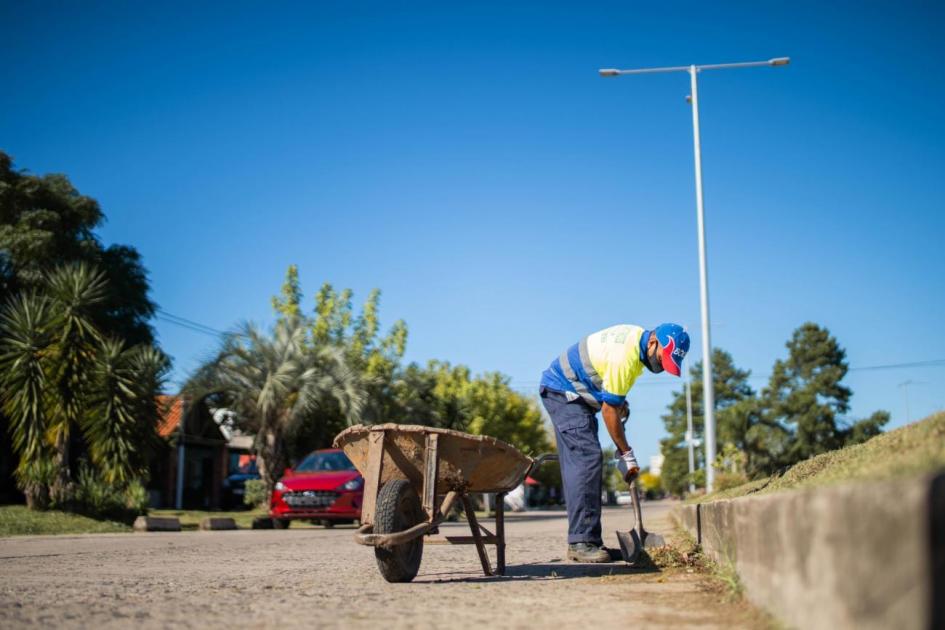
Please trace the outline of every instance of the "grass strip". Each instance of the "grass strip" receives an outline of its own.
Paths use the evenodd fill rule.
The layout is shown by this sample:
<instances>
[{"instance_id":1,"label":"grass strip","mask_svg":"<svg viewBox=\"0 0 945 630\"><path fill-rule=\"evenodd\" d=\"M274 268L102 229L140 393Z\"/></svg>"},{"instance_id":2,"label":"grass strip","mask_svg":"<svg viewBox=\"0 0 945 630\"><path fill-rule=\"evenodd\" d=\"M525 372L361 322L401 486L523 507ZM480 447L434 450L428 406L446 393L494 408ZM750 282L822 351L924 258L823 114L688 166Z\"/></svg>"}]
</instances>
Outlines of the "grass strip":
<instances>
[{"instance_id":1,"label":"grass strip","mask_svg":"<svg viewBox=\"0 0 945 630\"><path fill-rule=\"evenodd\" d=\"M863 443L824 453L798 463L780 475L752 481L733 488L687 499L687 503L699 503L786 490L825 486L851 481L902 478L931 472L945 468L945 412L940 412L922 420L879 435Z\"/></svg>"},{"instance_id":2,"label":"grass strip","mask_svg":"<svg viewBox=\"0 0 945 630\"><path fill-rule=\"evenodd\" d=\"M75 514L55 510L43 511L33 511L22 505L13 505L9 506L0 506L0 537L27 535L51 535L105 533L127 533L133 531L130 526L119 522L95 519Z\"/></svg>"}]
</instances>

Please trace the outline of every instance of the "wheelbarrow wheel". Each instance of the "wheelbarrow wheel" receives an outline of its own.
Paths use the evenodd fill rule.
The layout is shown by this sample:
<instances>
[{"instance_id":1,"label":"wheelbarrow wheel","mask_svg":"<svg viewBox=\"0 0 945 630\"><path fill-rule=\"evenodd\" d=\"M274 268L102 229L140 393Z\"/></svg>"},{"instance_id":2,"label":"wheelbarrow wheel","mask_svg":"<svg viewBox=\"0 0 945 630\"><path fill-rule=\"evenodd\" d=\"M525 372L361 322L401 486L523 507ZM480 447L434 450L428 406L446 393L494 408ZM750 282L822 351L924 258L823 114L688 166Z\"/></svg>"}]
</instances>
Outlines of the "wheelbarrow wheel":
<instances>
[{"instance_id":1,"label":"wheelbarrow wheel","mask_svg":"<svg viewBox=\"0 0 945 630\"><path fill-rule=\"evenodd\" d=\"M374 530L377 534L388 534L403 531L423 521L424 515L419 497L409 482L405 480L391 480L384 485L378 495L376 504ZM375 554L378 567L384 578L389 582L410 582L417 574L421 563L423 547L423 537L419 536L413 540L389 548L375 547Z\"/></svg>"}]
</instances>

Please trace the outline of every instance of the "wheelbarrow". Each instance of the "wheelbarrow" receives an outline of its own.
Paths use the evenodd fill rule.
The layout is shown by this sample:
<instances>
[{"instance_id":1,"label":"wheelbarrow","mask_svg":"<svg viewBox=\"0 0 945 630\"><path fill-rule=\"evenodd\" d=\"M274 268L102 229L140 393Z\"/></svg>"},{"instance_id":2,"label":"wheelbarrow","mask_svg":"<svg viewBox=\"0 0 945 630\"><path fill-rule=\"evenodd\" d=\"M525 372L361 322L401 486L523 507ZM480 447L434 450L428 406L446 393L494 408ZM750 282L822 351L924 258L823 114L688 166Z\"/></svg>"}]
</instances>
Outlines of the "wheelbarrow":
<instances>
[{"instance_id":1,"label":"wheelbarrow","mask_svg":"<svg viewBox=\"0 0 945 630\"><path fill-rule=\"evenodd\" d=\"M456 431L416 425L381 424L368 427L359 425L344 430L334 440L335 448L341 448L361 473L364 479L361 525L354 536L357 543L374 547L378 569L388 582L409 582L416 576L420 566L425 536L427 544L475 544L484 575L505 575L504 496L524 480L525 476L548 458L542 456L536 460L524 455L511 445L489 436L476 436ZM465 512L471 535L434 537L440 524L457 502ZM494 533L478 522L469 493L496 493L496 501ZM492 567L485 545L494 545L496 549L496 567Z\"/></svg>"}]
</instances>

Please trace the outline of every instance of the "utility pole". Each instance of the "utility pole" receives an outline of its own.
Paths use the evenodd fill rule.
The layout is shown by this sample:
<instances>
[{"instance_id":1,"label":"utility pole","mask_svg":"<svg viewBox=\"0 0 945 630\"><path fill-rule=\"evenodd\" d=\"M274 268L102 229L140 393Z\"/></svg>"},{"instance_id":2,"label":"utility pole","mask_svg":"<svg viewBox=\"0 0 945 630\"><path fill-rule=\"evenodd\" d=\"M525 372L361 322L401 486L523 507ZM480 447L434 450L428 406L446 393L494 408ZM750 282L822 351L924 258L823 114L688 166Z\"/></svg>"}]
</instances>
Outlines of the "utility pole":
<instances>
[{"instance_id":1,"label":"utility pole","mask_svg":"<svg viewBox=\"0 0 945 630\"><path fill-rule=\"evenodd\" d=\"M905 408L906 412L906 424L911 423L910 403L909 402L908 390L910 386L915 385L924 384L924 381L915 381L910 379L903 382L898 385L902 390L904 395Z\"/></svg>"},{"instance_id":2,"label":"utility pole","mask_svg":"<svg viewBox=\"0 0 945 630\"><path fill-rule=\"evenodd\" d=\"M185 455L185 445L184 445L186 409L185 400L181 394L180 399L181 410L178 431L178 450L177 465L176 494L175 507L178 511L183 509L184 473L185 469L184 461Z\"/></svg>"},{"instance_id":3,"label":"utility pole","mask_svg":"<svg viewBox=\"0 0 945 630\"><path fill-rule=\"evenodd\" d=\"M713 381L712 372L706 249L699 119L697 74L702 71L756 67L776 67L789 65L790 60L786 56L762 61L701 65L627 69L608 68L599 70L600 76L605 77L673 72L686 72L690 75L691 91L689 101L692 107L693 143L695 162L695 172L700 288L700 306L702 330L701 343L703 356L704 406L704 433L706 460L706 491L711 492L714 486L714 472L713 463L716 455Z\"/></svg>"},{"instance_id":4,"label":"utility pole","mask_svg":"<svg viewBox=\"0 0 945 630\"><path fill-rule=\"evenodd\" d=\"M695 485L692 477L695 469L694 452L694 441L692 417L692 404L690 380L688 376L685 384L686 392L687 414L687 429L686 436L688 451L689 489L690 493L695 492Z\"/></svg>"}]
</instances>

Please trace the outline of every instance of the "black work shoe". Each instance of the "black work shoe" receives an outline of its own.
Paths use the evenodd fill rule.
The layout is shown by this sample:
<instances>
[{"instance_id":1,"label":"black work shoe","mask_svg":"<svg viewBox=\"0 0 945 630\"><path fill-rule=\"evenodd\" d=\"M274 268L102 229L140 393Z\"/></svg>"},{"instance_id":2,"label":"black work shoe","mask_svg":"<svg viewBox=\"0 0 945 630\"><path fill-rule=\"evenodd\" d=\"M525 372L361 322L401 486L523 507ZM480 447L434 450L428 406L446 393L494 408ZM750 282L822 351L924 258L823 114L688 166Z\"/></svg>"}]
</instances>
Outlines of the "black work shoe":
<instances>
[{"instance_id":1,"label":"black work shoe","mask_svg":"<svg viewBox=\"0 0 945 630\"><path fill-rule=\"evenodd\" d=\"M583 542L570 544L568 546L567 558L571 561L583 563L605 563L611 561L611 557L608 551L600 546L591 543Z\"/></svg>"}]
</instances>

